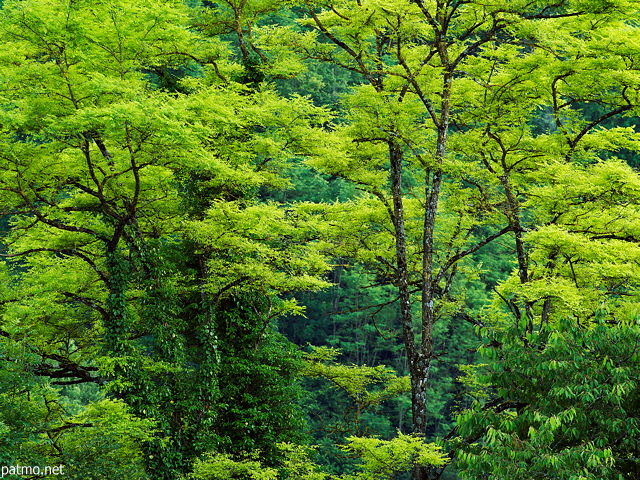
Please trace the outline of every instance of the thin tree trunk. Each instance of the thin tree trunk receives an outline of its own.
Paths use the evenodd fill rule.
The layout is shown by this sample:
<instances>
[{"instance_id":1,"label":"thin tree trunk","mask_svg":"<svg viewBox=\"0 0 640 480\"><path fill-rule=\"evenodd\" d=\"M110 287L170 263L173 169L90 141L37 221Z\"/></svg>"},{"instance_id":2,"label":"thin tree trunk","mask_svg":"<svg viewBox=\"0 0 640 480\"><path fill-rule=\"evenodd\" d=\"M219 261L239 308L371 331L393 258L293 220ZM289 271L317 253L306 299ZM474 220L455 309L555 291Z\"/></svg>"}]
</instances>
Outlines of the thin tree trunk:
<instances>
[{"instance_id":1,"label":"thin tree trunk","mask_svg":"<svg viewBox=\"0 0 640 480\"><path fill-rule=\"evenodd\" d=\"M443 163L447 148L447 143L450 113L450 102L452 82L452 75L447 72L444 77L440 120L437 126L438 134L436 148L436 155L437 165L433 171L427 171L425 175L425 204L422 245L421 300L421 344L416 356L416 365L411 373L412 383L416 383L419 388L412 390L413 418L414 433L426 436L427 418L427 390L429 385L431 364L434 357L433 338L433 331L436 320L435 299L437 286L435 282L434 265L434 235L439 201L442 184L442 173L438 167ZM440 477L434 469L427 467L415 467L412 473L412 480L426 480ZM440 54L445 61L446 52Z\"/></svg>"},{"instance_id":2,"label":"thin tree trunk","mask_svg":"<svg viewBox=\"0 0 640 480\"><path fill-rule=\"evenodd\" d=\"M414 427L414 432L419 433L420 429L424 430L426 419L426 407L425 402L426 384L423 380L424 366L424 359L417 353L413 323L413 318L411 306L405 225L402 184L403 168L402 162L403 158L402 150L399 145L391 141L389 145L389 155L391 167L391 175L393 206L393 212L392 219L395 231L397 278L396 280L400 302L401 320L403 335L409 368L412 388L412 408ZM416 430L416 419L422 422L420 427Z\"/></svg>"}]
</instances>

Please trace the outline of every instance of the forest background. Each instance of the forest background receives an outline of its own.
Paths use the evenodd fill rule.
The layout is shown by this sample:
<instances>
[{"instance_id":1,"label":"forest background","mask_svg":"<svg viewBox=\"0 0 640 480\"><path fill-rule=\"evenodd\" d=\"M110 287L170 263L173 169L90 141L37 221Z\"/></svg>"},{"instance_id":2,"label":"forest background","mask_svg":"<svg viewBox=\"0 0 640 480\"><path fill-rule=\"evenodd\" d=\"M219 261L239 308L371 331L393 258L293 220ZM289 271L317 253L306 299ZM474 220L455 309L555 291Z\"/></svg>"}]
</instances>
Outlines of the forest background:
<instances>
[{"instance_id":1,"label":"forest background","mask_svg":"<svg viewBox=\"0 0 640 480\"><path fill-rule=\"evenodd\" d=\"M638 115L640 83L640 10L633 0L437 0L241 1L4 0L0 22L0 205L2 236L0 274L0 467L63 465L65 479L191 479L592 479L639 478L639 362L640 196ZM45 478L16 471L3 478Z\"/></svg>"}]
</instances>

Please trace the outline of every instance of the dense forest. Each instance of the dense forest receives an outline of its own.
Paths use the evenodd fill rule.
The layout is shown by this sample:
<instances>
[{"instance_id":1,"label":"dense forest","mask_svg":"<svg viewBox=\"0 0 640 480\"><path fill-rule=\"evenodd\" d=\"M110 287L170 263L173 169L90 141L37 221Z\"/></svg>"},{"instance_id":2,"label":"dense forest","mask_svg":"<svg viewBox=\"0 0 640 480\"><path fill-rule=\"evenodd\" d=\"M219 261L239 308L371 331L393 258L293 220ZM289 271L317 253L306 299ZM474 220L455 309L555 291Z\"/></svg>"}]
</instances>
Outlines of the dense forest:
<instances>
[{"instance_id":1,"label":"dense forest","mask_svg":"<svg viewBox=\"0 0 640 480\"><path fill-rule=\"evenodd\" d=\"M632 0L7 0L0 7L0 474L6 479L246 480L531 480L640 479L640 4Z\"/></svg>"}]
</instances>

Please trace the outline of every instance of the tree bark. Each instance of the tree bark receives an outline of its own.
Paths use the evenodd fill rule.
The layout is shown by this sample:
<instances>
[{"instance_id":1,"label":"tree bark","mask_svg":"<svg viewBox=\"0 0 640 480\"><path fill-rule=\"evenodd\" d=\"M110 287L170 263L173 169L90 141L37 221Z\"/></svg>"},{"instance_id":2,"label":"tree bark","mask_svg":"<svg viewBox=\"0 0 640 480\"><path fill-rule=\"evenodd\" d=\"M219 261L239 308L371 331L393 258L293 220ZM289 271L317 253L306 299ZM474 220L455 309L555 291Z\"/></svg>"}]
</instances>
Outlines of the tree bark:
<instances>
[{"instance_id":1,"label":"tree bark","mask_svg":"<svg viewBox=\"0 0 640 480\"><path fill-rule=\"evenodd\" d=\"M395 232L395 247L397 275L396 279L400 303L401 321L403 336L408 362L412 387L412 396L414 423L417 413L421 418L426 419L426 406L423 401L417 410L415 405L420 404L419 399L425 399L425 383L420 381L419 356L416 347L410 293L410 282L408 265L402 183L403 173L403 153L401 147L393 141L389 141L389 154L391 169L391 178L393 207L392 220Z\"/></svg>"}]
</instances>

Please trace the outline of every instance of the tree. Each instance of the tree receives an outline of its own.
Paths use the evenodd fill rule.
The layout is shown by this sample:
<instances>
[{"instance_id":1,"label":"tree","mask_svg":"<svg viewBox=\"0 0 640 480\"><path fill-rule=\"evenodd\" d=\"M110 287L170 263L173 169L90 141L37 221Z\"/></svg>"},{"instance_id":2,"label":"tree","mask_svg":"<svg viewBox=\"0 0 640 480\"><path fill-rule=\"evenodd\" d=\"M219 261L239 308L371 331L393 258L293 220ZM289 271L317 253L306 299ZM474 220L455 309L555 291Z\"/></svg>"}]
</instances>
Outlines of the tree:
<instances>
[{"instance_id":1,"label":"tree","mask_svg":"<svg viewBox=\"0 0 640 480\"><path fill-rule=\"evenodd\" d=\"M434 326L442 317L457 316L482 325L466 308L463 289L456 288L474 273L471 257L484 246L501 239L512 245L520 285L533 283L523 234L536 225L528 214L529 184L544 181L543 172L569 162L589 162L636 140L632 129L602 129L603 121L631 112L637 104L636 51L627 42L637 31L628 20L638 13L632 2L512 1L506 4L478 1L430 0L379 2L369 1L305 2L307 18L296 28L265 32L264 46L290 44L305 58L330 63L359 74L363 83L342 99L344 120L308 143L309 163L325 173L340 176L356 185L364 193L348 210L337 208L335 214L342 228L335 236L337 254L364 262L381 278L396 285L405 346L411 375L414 433L425 434L428 422L426 405L432 365L438 356L434 348ZM531 327L536 306L519 295L507 298L517 318ZM587 115L588 106L598 105L595 115ZM617 42L603 43L614 31ZM415 472L415 478L427 478L427 471Z\"/></svg>"},{"instance_id":2,"label":"tree","mask_svg":"<svg viewBox=\"0 0 640 480\"><path fill-rule=\"evenodd\" d=\"M229 59L229 50L223 41L198 34L190 24L190 10L180 2L144 2L133 5L124 1L72 2L6 1L0 26L4 51L0 60L0 107L4 113L0 134L0 206L10 222L10 231L3 237L4 253L1 335L7 349L2 361L7 367L27 374L26 385L42 385L44 402L50 414L23 396L25 421L20 428L10 425L15 462L24 459L24 439L30 434L63 456L90 444L79 431L90 426L74 421L64 410L65 399L56 386L90 383L102 385L109 396L123 399L144 423L153 418L154 436L132 439L143 446L146 473L152 478L172 478L190 470L195 456L217 447L221 437L212 426L219 417L221 354L229 354L230 342L220 349L217 337L226 314L221 305L260 284L261 307L248 303L251 342L258 358L275 345L269 323L276 314L297 308L293 302L277 296L299 288L316 288L326 284L317 278L327 268L314 248L307 206L285 211L274 205L256 205L256 190L287 184L280 176L294 131L327 116L304 99L281 100L273 91L250 89L229 79L243 70ZM168 73L188 70L198 75L166 83ZM94 438L110 435L106 425L101 423ZM284 404L291 403L284 388L276 392ZM261 224L260 215L270 215L271 223ZM298 428L294 421L281 428Z\"/></svg>"},{"instance_id":3,"label":"tree","mask_svg":"<svg viewBox=\"0 0 640 480\"><path fill-rule=\"evenodd\" d=\"M482 382L493 393L459 416L459 430L467 442L457 453L457 464L463 478L528 479L532 478L565 479L636 478L639 470L637 458L638 405L637 398L637 358L638 332L635 322L622 319L618 325L611 325L598 317L587 327L578 327L571 319L560 322L549 329L530 335L526 346L522 341L523 330L511 327L491 336L495 340L504 342L499 353L489 356L491 364L483 369Z\"/></svg>"},{"instance_id":4,"label":"tree","mask_svg":"<svg viewBox=\"0 0 640 480\"><path fill-rule=\"evenodd\" d=\"M276 315L302 311L287 292L325 287L326 255L361 263L375 283L394 286L402 335L410 373L414 433L423 437L429 433L428 394L439 353L435 326L463 321L496 329L495 345L517 358L537 344L543 354L555 327L569 341L576 339L558 326L567 319L583 327L599 319L603 304L611 313L604 322L629 319L636 272L627 245L636 243L635 221L635 174L610 158L618 149L637 150L637 134L630 128L604 128L617 117L637 114L638 87L635 15L639 12L631 1L514 0L505 5L477 0L301 2L307 14L297 27L276 28L262 23L278 10L273 2L216 3L195 13L180 2L24 1L5 2L0 28L3 47L0 57L0 205L11 230L3 238L0 341L5 369L0 379L12 392L1 399L0 431L10 459L68 454L118 432L100 420L96 431L82 415L111 419L120 402L69 414L60 386L95 383L129 404L121 416L133 425L154 426L153 439L136 433L123 448L145 461L146 472L154 478L172 478L189 472L196 456L221 447L226 441L212 425L219 419L230 425L250 419L255 430L273 428L263 439L273 443L296 425L290 410L273 408L270 416L243 412L239 419L218 400L244 398L247 407L261 402L251 382L234 391L231 369L271 388L269 406L288 395L286 385L272 378L277 370L292 378L296 361L269 359L288 350L270 327ZM283 100L260 80L291 75L303 66L300 57L350 71L363 81L343 96L339 114L332 115L296 95ZM362 194L350 202L327 204L259 202L265 190L290 185L283 176L290 158L305 154L309 166L353 184ZM483 273L473 260L499 240L511 250L516 271L496 293L503 305L484 318L474 315L465 286ZM530 395L524 402L541 412L530 426L546 442L555 429L554 404L536 404ZM628 458L633 447L622 441L618 452L587 448L590 466L611 468L609 458ZM511 322L523 341L516 346L500 337L504 322ZM633 349L595 355L596 360L624 359ZM439 471L416 468L414 478L438 477ZM249 465L226 451L213 459ZM491 381L498 384L512 377L496 374ZM593 329L601 339L615 333ZM249 434L232 442L249 445ZM498 413L509 401L491 406ZM236 35L229 43L217 36ZM232 61L234 41L239 62Z\"/></svg>"},{"instance_id":5,"label":"tree","mask_svg":"<svg viewBox=\"0 0 640 480\"><path fill-rule=\"evenodd\" d=\"M530 207L542 224L524 236L528 254L528 283L521 284L515 274L499 288L493 313L487 316L487 343L483 349L489 362L476 377L487 390L474 407L460 415L459 428L468 445L462 447L458 462L467 478L476 478L480 471L494 478L609 478L636 478L638 470L636 436L638 420L636 365L638 340L637 309L639 274L635 260L640 250L636 233L639 175L624 163L611 160L579 168L570 165L558 166L549 173L552 180L532 190L536 203ZM532 313L529 322L518 320L514 305L530 305Z\"/></svg>"}]
</instances>

